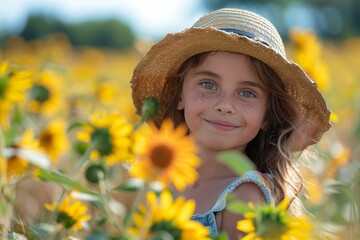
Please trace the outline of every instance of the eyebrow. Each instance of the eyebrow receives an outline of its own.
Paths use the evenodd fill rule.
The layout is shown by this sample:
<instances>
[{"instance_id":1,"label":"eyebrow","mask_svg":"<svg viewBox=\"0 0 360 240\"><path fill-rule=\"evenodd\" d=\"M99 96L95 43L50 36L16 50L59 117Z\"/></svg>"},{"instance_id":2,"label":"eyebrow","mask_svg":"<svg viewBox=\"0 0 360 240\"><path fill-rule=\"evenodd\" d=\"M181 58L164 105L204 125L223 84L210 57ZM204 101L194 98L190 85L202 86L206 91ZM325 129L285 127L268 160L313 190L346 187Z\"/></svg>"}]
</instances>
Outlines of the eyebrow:
<instances>
[{"instance_id":1,"label":"eyebrow","mask_svg":"<svg viewBox=\"0 0 360 240\"><path fill-rule=\"evenodd\" d=\"M195 75L199 75L201 76L203 75L212 77L217 78L221 78L220 75L217 74L213 72L205 70L201 70L203 71L199 71L194 73Z\"/></svg>"},{"instance_id":2,"label":"eyebrow","mask_svg":"<svg viewBox=\"0 0 360 240\"><path fill-rule=\"evenodd\" d=\"M206 76L212 77L216 78L221 79L221 76L211 71L206 70L202 70L194 73L195 75ZM241 83L242 85L256 87L264 91L266 90L264 85L261 83L256 82L252 81L241 81Z\"/></svg>"}]
</instances>

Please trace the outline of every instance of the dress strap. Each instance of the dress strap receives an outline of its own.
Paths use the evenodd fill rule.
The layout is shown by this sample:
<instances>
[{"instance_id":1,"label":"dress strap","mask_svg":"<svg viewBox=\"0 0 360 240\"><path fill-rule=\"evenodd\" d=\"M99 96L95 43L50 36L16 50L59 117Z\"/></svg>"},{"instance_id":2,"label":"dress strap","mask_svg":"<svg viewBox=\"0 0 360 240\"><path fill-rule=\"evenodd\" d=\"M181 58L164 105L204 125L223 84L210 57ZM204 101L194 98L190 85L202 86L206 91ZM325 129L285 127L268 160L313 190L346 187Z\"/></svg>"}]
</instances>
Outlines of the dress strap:
<instances>
[{"instance_id":1,"label":"dress strap","mask_svg":"<svg viewBox=\"0 0 360 240\"><path fill-rule=\"evenodd\" d=\"M273 184L272 183L272 178L270 174L264 174L258 171L248 171L248 172L233 181L220 195L211 211L216 212L224 210L226 206L227 202L226 203L227 196L231 193L239 186L243 183L247 183L249 182L254 183L258 186L259 186L264 196L266 204L273 204L272 195Z\"/></svg>"}]
</instances>

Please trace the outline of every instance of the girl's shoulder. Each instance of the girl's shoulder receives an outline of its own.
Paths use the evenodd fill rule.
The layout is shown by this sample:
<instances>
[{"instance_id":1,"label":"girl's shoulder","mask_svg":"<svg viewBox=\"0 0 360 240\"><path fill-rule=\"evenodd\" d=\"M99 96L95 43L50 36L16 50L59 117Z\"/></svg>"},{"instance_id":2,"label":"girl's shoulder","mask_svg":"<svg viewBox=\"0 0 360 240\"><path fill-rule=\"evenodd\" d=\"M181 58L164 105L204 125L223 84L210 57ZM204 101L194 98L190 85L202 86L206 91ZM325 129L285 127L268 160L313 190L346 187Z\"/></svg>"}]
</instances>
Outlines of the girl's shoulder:
<instances>
[{"instance_id":1,"label":"girl's shoulder","mask_svg":"<svg viewBox=\"0 0 360 240\"><path fill-rule=\"evenodd\" d=\"M250 185L254 185L259 189L265 200L266 204L272 204L273 202L272 194L273 190L272 176L269 174L265 174L258 171L253 170L247 172L243 175L239 177L229 184L226 188L220 195L213 209L215 211L219 211L223 210L226 206L227 202L227 196L232 193L237 189L244 187L249 183L253 183ZM242 188L245 189L247 188Z\"/></svg>"},{"instance_id":2,"label":"girl's shoulder","mask_svg":"<svg viewBox=\"0 0 360 240\"><path fill-rule=\"evenodd\" d=\"M270 174L266 174L259 171L254 170L246 172L244 175L243 175L237 179L232 183L230 185L232 184L236 186L235 187L245 182L252 182L260 186L261 187L266 187L270 190L274 189L273 188L273 184L272 175Z\"/></svg>"}]
</instances>

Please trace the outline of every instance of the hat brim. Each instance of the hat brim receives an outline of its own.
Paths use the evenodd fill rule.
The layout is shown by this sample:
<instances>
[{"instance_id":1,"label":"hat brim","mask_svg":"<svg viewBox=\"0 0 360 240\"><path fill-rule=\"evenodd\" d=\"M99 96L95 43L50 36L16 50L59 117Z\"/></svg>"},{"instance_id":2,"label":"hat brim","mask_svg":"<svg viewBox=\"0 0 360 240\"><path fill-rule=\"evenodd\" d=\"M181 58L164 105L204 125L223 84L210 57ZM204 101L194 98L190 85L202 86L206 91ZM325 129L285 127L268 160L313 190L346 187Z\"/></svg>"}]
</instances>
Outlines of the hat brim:
<instances>
[{"instance_id":1,"label":"hat brim","mask_svg":"<svg viewBox=\"0 0 360 240\"><path fill-rule=\"evenodd\" d=\"M213 28L189 28L188 30L173 34L169 34L159 42L155 43L147 53L140 61L134 70L131 82L133 101L139 115L140 114L142 102L149 97L155 97L159 99L166 80L171 76L175 75L183 63L190 57L203 52L214 51L225 51L245 54L253 57L263 62L273 69L284 83L287 93L298 103L300 111L300 117L309 118L317 125L316 135L321 136L331 127L329 122L330 112L322 95L319 91L315 82L304 72L300 66L293 62L286 59L286 57L275 51L270 47L254 39L223 31Z\"/></svg>"}]
</instances>

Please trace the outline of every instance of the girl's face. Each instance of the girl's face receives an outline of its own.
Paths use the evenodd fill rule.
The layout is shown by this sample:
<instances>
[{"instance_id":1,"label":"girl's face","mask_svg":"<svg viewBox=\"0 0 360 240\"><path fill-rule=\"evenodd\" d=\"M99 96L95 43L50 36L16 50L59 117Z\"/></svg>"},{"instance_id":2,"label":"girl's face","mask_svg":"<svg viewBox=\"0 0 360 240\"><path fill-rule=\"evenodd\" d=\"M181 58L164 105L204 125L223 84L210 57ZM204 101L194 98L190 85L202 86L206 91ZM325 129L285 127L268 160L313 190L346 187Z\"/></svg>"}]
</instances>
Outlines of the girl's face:
<instances>
[{"instance_id":1,"label":"girl's face","mask_svg":"<svg viewBox=\"0 0 360 240\"><path fill-rule=\"evenodd\" d=\"M178 110L184 110L185 120L191 133L195 138L200 147L206 148L218 151L229 150L239 150L243 152L246 146L257 134L261 127L265 126L264 120L267 109L267 94L263 84L253 69L250 60L247 56L241 54L225 52L216 52L208 55L206 59L198 66L189 70L184 77L183 87L180 100L177 106Z\"/></svg>"}]
</instances>

